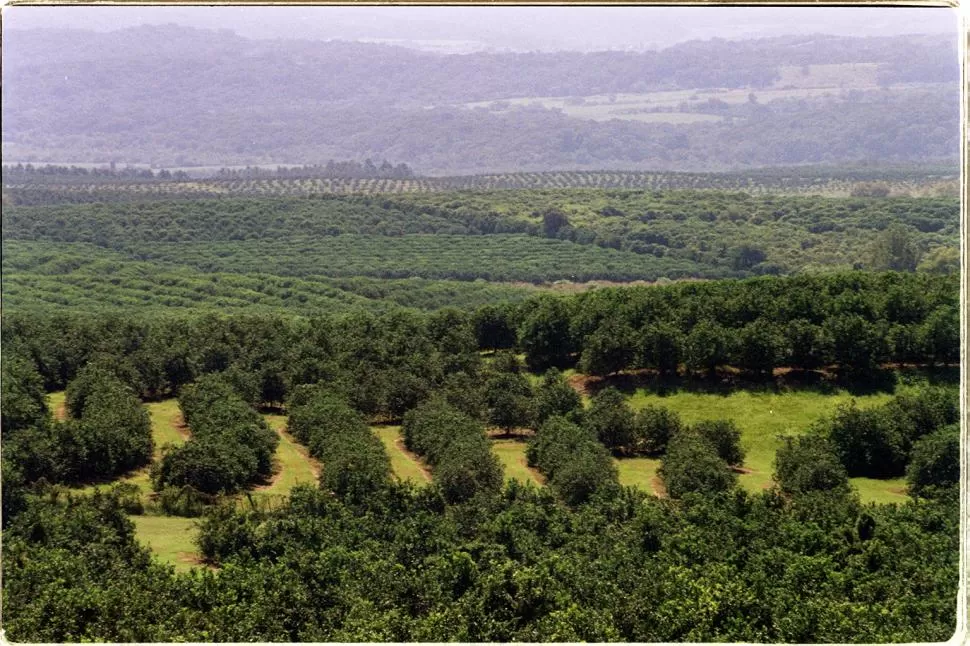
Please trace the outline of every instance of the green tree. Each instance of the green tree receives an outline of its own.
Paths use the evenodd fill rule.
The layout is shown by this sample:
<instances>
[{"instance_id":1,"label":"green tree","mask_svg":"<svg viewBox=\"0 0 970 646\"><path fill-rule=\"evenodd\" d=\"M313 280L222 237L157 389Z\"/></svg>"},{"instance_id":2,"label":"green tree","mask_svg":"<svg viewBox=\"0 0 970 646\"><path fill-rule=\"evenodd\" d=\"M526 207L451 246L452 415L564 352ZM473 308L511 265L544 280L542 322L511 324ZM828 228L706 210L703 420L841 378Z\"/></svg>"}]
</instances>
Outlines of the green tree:
<instances>
[{"instance_id":1,"label":"green tree","mask_svg":"<svg viewBox=\"0 0 970 646\"><path fill-rule=\"evenodd\" d=\"M676 412L665 407L648 405L636 413L634 421L634 431L636 452L652 455L662 454L666 449L668 443L672 437L683 429L683 425L679 416Z\"/></svg>"},{"instance_id":2,"label":"green tree","mask_svg":"<svg viewBox=\"0 0 970 646\"><path fill-rule=\"evenodd\" d=\"M594 395L585 416L585 423L603 445L615 452L629 452L634 444L635 422L634 412L629 408L624 397L616 388L608 387Z\"/></svg>"},{"instance_id":3,"label":"green tree","mask_svg":"<svg viewBox=\"0 0 970 646\"><path fill-rule=\"evenodd\" d=\"M535 401L536 423L541 426L545 421L554 416L568 417L572 413L582 410L582 401L580 395L571 387L558 369L552 368L545 373L536 391Z\"/></svg>"},{"instance_id":4,"label":"green tree","mask_svg":"<svg viewBox=\"0 0 970 646\"><path fill-rule=\"evenodd\" d=\"M603 321L598 327L585 341L579 365L581 371L585 373L599 376L612 374L632 365L636 354L634 333L627 323L618 318L612 317Z\"/></svg>"},{"instance_id":5,"label":"green tree","mask_svg":"<svg viewBox=\"0 0 970 646\"><path fill-rule=\"evenodd\" d=\"M872 243L870 250L870 267L876 270L915 271L921 255L920 250L916 242L911 228L901 224L892 224L879 234Z\"/></svg>"},{"instance_id":6,"label":"green tree","mask_svg":"<svg viewBox=\"0 0 970 646\"><path fill-rule=\"evenodd\" d=\"M743 463L745 453L741 445L741 431L733 420L722 419L718 420L705 420L695 423L690 430L700 436L714 448L720 458L730 465L737 466Z\"/></svg>"},{"instance_id":7,"label":"green tree","mask_svg":"<svg viewBox=\"0 0 970 646\"><path fill-rule=\"evenodd\" d=\"M658 472L663 479L668 494L673 498L680 498L689 493L712 494L729 490L736 484L737 476L719 456L712 444L695 432L686 431L676 434L671 439Z\"/></svg>"},{"instance_id":8,"label":"green tree","mask_svg":"<svg viewBox=\"0 0 970 646\"><path fill-rule=\"evenodd\" d=\"M710 376L714 376L717 365L725 363L728 358L728 342L726 332L722 326L709 320L702 320L692 328L685 340L684 347L684 358L688 370L696 372L705 371Z\"/></svg>"},{"instance_id":9,"label":"green tree","mask_svg":"<svg viewBox=\"0 0 970 646\"><path fill-rule=\"evenodd\" d=\"M906 478L912 496L932 496L943 490L958 487L960 478L960 441L959 426L955 424L938 429L917 441L913 447L910 462L906 469Z\"/></svg>"},{"instance_id":10,"label":"green tree","mask_svg":"<svg viewBox=\"0 0 970 646\"><path fill-rule=\"evenodd\" d=\"M529 381L524 375L515 373L500 373L488 379L485 389L485 398L488 410L488 419L489 423L504 430L506 435L510 435L515 428L531 426L535 416L532 387Z\"/></svg>"},{"instance_id":11,"label":"green tree","mask_svg":"<svg viewBox=\"0 0 970 646\"><path fill-rule=\"evenodd\" d=\"M818 435L811 434L797 437L785 437L782 445L776 453L774 478L784 493L793 494L814 491L829 491L834 490L847 492L849 488L848 476L834 449L826 439Z\"/></svg>"}]
</instances>

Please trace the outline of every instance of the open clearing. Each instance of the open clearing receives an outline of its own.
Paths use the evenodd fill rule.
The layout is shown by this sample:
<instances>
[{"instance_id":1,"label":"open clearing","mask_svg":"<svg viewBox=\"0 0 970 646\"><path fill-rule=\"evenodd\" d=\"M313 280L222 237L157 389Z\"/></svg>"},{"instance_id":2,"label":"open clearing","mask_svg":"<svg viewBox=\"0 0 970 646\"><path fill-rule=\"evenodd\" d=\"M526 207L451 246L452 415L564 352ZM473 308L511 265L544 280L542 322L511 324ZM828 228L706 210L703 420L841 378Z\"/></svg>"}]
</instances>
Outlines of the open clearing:
<instances>
[{"instance_id":1,"label":"open clearing","mask_svg":"<svg viewBox=\"0 0 970 646\"><path fill-rule=\"evenodd\" d=\"M710 419L733 419L742 431L742 445L746 451L745 467L752 472L740 474L739 483L749 491L758 491L771 485L775 453L780 445L779 436L805 433L814 421L834 412L837 406L855 400L860 407L869 407L887 402L892 396L885 393L857 396L841 391L831 394L805 390L782 392L755 392L743 390L724 394L685 392L663 395L639 389L630 397L630 404L636 411L648 405L663 406L677 412L687 424ZM884 502L901 500L898 490L906 485L899 480L874 480L863 483L857 482L864 479L853 479L863 500Z\"/></svg>"},{"instance_id":2,"label":"open clearing","mask_svg":"<svg viewBox=\"0 0 970 646\"><path fill-rule=\"evenodd\" d=\"M280 415L265 414L264 418L272 429L280 436L280 442L274 456L276 472L270 484L257 489L258 493L270 495L288 495L296 484L316 484L320 473L320 464L309 455L306 448L300 444L285 430L287 425L287 417Z\"/></svg>"},{"instance_id":3,"label":"open clearing","mask_svg":"<svg viewBox=\"0 0 970 646\"><path fill-rule=\"evenodd\" d=\"M527 443L520 439L492 439L491 444L491 449L504 466L504 473L506 480L518 480L524 484L529 482L539 485L543 484L544 478L536 471L528 467L526 456Z\"/></svg>"},{"instance_id":4,"label":"open clearing","mask_svg":"<svg viewBox=\"0 0 970 646\"><path fill-rule=\"evenodd\" d=\"M151 549L162 561L173 564L178 571L185 571L199 564L197 549L194 541L198 533L195 519L166 516L130 516L135 526L135 536L143 544Z\"/></svg>"},{"instance_id":5,"label":"open clearing","mask_svg":"<svg viewBox=\"0 0 970 646\"><path fill-rule=\"evenodd\" d=\"M633 486L651 492L655 495L666 495L661 478L656 474L662 462L658 459L638 457L640 458L633 458L614 459L614 464L617 466L620 484L624 486Z\"/></svg>"},{"instance_id":6,"label":"open clearing","mask_svg":"<svg viewBox=\"0 0 970 646\"><path fill-rule=\"evenodd\" d=\"M372 429L381 440L390 459L393 474L402 482L408 480L419 485L423 485L429 482L431 478L430 474L418 457L408 451L404 446L400 426L390 425L373 426Z\"/></svg>"}]
</instances>

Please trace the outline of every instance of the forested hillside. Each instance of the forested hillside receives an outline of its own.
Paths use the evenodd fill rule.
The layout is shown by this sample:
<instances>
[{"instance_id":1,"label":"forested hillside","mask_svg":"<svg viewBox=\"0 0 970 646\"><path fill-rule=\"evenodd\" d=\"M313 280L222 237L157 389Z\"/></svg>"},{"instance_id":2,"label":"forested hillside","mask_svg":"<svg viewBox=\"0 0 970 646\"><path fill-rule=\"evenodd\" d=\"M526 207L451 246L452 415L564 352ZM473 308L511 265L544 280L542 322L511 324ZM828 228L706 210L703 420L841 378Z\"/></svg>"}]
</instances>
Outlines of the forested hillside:
<instances>
[{"instance_id":1,"label":"forested hillside","mask_svg":"<svg viewBox=\"0 0 970 646\"><path fill-rule=\"evenodd\" d=\"M591 168L660 169L711 169L868 160L922 162L956 162L958 137L957 62L955 42L929 36L860 39L818 36L748 41L694 41L656 52L550 53L443 55L373 44L300 41L253 42L226 32L148 26L102 34L65 30L10 31L5 38L3 129L3 158L16 161L149 163L167 166L262 163L323 163L330 159L395 159L428 174Z\"/></svg>"}]
</instances>

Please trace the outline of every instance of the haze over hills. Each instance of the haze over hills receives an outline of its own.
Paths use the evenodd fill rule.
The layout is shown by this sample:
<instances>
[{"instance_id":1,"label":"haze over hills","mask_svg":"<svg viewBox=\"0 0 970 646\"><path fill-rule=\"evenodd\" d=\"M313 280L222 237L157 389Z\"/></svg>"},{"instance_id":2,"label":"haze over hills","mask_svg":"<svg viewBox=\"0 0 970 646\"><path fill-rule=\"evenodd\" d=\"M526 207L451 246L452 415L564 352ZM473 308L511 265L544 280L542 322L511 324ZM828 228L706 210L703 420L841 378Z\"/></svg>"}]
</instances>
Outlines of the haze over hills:
<instances>
[{"instance_id":1,"label":"haze over hills","mask_svg":"<svg viewBox=\"0 0 970 646\"><path fill-rule=\"evenodd\" d=\"M956 163L958 154L958 67L955 41L941 34L858 38L817 34L749 40L688 41L659 51L629 51L444 54L382 44L342 41L249 39L225 30L205 30L173 25L145 25L108 32L59 29L7 30L4 46L3 161L67 163L88 162L144 163L159 166L325 163L328 159L385 159L410 165L419 174L456 174L564 169L720 170L795 164Z\"/></svg>"}]
</instances>

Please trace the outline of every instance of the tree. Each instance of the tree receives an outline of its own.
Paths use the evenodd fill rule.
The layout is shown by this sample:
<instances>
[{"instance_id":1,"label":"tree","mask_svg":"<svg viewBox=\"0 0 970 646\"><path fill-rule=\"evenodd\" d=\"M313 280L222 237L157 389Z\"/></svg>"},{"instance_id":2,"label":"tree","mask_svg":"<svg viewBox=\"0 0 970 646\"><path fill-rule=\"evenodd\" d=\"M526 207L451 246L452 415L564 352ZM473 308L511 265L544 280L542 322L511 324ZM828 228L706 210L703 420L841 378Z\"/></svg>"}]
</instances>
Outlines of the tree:
<instances>
[{"instance_id":1,"label":"tree","mask_svg":"<svg viewBox=\"0 0 970 646\"><path fill-rule=\"evenodd\" d=\"M534 419L533 394L530 382L524 375L515 373L499 373L489 379L486 385L485 398L488 409L488 419L489 423L504 430L506 435L510 435L515 428L531 426Z\"/></svg>"},{"instance_id":2,"label":"tree","mask_svg":"<svg viewBox=\"0 0 970 646\"><path fill-rule=\"evenodd\" d=\"M546 297L538 302L533 312L526 317L520 331L520 344L526 355L526 362L531 370L540 371L550 367L560 367L566 365L574 349L570 333L570 314L567 303L562 299L554 297Z\"/></svg>"},{"instance_id":3,"label":"tree","mask_svg":"<svg viewBox=\"0 0 970 646\"><path fill-rule=\"evenodd\" d=\"M46 396L44 389L43 379L32 362L22 357L5 357L2 363L2 376L0 376L0 426L5 440L14 431L44 423L48 415Z\"/></svg>"},{"instance_id":4,"label":"tree","mask_svg":"<svg viewBox=\"0 0 970 646\"><path fill-rule=\"evenodd\" d=\"M754 322L742 327L737 336L737 365L741 369L760 376L770 376L773 370L782 360L784 342L775 325L760 318Z\"/></svg>"},{"instance_id":5,"label":"tree","mask_svg":"<svg viewBox=\"0 0 970 646\"><path fill-rule=\"evenodd\" d=\"M616 388L609 387L596 394L593 398L585 416L585 423L604 446L615 452L627 452L632 448L634 437L634 414L627 404L622 394Z\"/></svg>"},{"instance_id":6,"label":"tree","mask_svg":"<svg viewBox=\"0 0 970 646\"><path fill-rule=\"evenodd\" d=\"M708 320L702 320L693 327L685 340L684 349L685 362L688 369L695 372L706 371L709 376L714 376L717 365L724 363L728 358L727 345L727 340L724 328L720 325Z\"/></svg>"},{"instance_id":7,"label":"tree","mask_svg":"<svg viewBox=\"0 0 970 646\"><path fill-rule=\"evenodd\" d=\"M543 235L548 238L555 238L560 230L564 227L569 225L569 221L566 215L554 209L546 211L543 215Z\"/></svg>"},{"instance_id":8,"label":"tree","mask_svg":"<svg viewBox=\"0 0 970 646\"><path fill-rule=\"evenodd\" d=\"M512 348L516 342L516 332L509 307L503 306L488 305L476 310L472 318L475 334L479 349L490 349L494 350Z\"/></svg>"},{"instance_id":9,"label":"tree","mask_svg":"<svg viewBox=\"0 0 970 646\"><path fill-rule=\"evenodd\" d=\"M870 249L870 267L880 271L887 270L912 272L916 270L921 255L910 228L901 224L893 224L881 232L874 240Z\"/></svg>"},{"instance_id":10,"label":"tree","mask_svg":"<svg viewBox=\"0 0 970 646\"><path fill-rule=\"evenodd\" d=\"M925 255L917 267L918 271L931 273L944 274L950 274L958 272L960 268L960 253L958 247L948 246L940 246L932 249Z\"/></svg>"},{"instance_id":11,"label":"tree","mask_svg":"<svg viewBox=\"0 0 970 646\"><path fill-rule=\"evenodd\" d=\"M819 423L816 427L830 442L850 477L858 476L880 478L901 476L906 463L907 452L906 427L908 420L895 418L884 408L861 410L854 401L847 405L839 406L832 417Z\"/></svg>"},{"instance_id":12,"label":"tree","mask_svg":"<svg viewBox=\"0 0 970 646\"><path fill-rule=\"evenodd\" d=\"M790 494L802 493L812 491L830 491L835 490L847 492L849 488L848 476L834 449L826 439L816 434L783 438L783 444L776 453L774 478L783 492Z\"/></svg>"},{"instance_id":13,"label":"tree","mask_svg":"<svg viewBox=\"0 0 970 646\"><path fill-rule=\"evenodd\" d=\"M722 420L705 420L698 422L691 427L691 431L699 435L712 446L720 458L730 465L737 466L743 463L745 453L741 445L741 431L733 420L720 419Z\"/></svg>"},{"instance_id":14,"label":"tree","mask_svg":"<svg viewBox=\"0 0 970 646\"><path fill-rule=\"evenodd\" d=\"M832 358L849 373L865 374L874 370L885 353L885 341L871 323L858 314L839 314L826 319L822 330L832 341Z\"/></svg>"},{"instance_id":15,"label":"tree","mask_svg":"<svg viewBox=\"0 0 970 646\"><path fill-rule=\"evenodd\" d=\"M655 368L663 375L677 372L681 358L681 348L684 342L683 334L675 326L661 322L645 326L641 332L641 365L648 368Z\"/></svg>"},{"instance_id":16,"label":"tree","mask_svg":"<svg viewBox=\"0 0 970 646\"><path fill-rule=\"evenodd\" d=\"M597 375L609 375L631 366L635 356L635 343L633 330L623 321L614 316L603 321L593 333L585 341L579 365L581 371L588 374Z\"/></svg>"},{"instance_id":17,"label":"tree","mask_svg":"<svg viewBox=\"0 0 970 646\"><path fill-rule=\"evenodd\" d=\"M958 487L960 478L960 441L959 426L955 424L939 429L917 441L913 448L910 462L906 470L906 476L911 495L916 496L930 497L942 490Z\"/></svg>"},{"instance_id":18,"label":"tree","mask_svg":"<svg viewBox=\"0 0 970 646\"><path fill-rule=\"evenodd\" d=\"M568 417L571 413L582 410L582 400L579 394L566 381L559 369L552 368L545 373L536 391L535 404L536 424L541 426L545 421L554 416Z\"/></svg>"},{"instance_id":19,"label":"tree","mask_svg":"<svg viewBox=\"0 0 970 646\"><path fill-rule=\"evenodd\" d=\"M683 425L678 414L665 407L648 405L636 413L634 421L634 444L637 452L652 455L659 455L665 451L668 443L672 437L683 429Z\"/></svg>"},{"instance_id":20,"label":"tree","mask_svg":"<svg viewBox=\"0 0 970 646\"><path fill-rule=\"evenodd\" d=\"M680 498L689 493L713 494L731 489L736 483L737 475L730 470L726 462L720 458L712 445L696 432L680 432L671 439L658 472L663 479L668 495L673 498Z\"/></svg>"}]
</instances>

